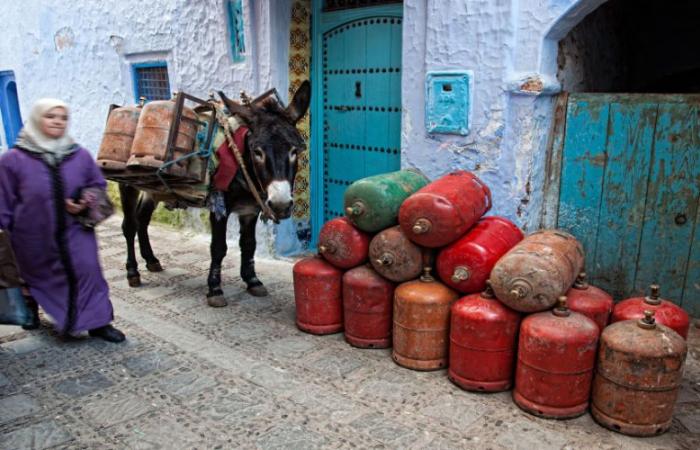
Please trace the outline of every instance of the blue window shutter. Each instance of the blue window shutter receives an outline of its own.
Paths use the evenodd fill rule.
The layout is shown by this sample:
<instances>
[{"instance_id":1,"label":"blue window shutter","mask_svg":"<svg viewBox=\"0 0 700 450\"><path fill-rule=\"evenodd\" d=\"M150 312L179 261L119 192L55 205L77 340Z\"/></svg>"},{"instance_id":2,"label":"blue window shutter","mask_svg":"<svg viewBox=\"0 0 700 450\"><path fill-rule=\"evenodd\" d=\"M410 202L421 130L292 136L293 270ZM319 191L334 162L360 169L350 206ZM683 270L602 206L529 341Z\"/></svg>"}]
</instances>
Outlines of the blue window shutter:
<instances>
[{"instance_id":1,"label":"blue window shutter","mask_svg":"<svg viewBox=\"0 0 700 450\"><path fill-rule=\"evenodd\" d=\"M228 9L229 29L231 41L232 57L235 62L239 62L244 60L245 48L245 43L242 0L228 0L227 5Z\"/></svg>"}]
</instances>

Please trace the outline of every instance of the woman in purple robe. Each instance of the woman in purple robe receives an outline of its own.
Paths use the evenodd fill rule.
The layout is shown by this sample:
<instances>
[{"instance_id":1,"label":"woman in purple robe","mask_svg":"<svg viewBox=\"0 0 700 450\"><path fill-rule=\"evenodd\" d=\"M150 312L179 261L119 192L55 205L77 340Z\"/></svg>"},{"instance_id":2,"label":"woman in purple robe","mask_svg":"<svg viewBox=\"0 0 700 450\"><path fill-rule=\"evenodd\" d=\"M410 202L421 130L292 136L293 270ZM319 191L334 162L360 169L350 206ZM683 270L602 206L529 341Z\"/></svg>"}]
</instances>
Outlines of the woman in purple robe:
<instances>
[{"instance_id":1,"label":"woman in purple robe","mask_svg":"<svg viewBox=\"0 0 700 450\"><path fill-rule=\"evenodd\" d=\"M89 334L113 342L122 342L125 335L112 326L113 312L108 286L103 276L98 257L98 249L94 230L81 224L77 217L86 210L86 202L77 199L84 188L99 188L104 192L106 183L90 153L76 144L66 133L68 118L68 106L59 100L41 99L34 105L29 119L20 133L16 146L0 157L0 228L9 231L21 274L33 298L54 321L59 332L74 336L87 330Z\"/></svg>"}]
</instances>

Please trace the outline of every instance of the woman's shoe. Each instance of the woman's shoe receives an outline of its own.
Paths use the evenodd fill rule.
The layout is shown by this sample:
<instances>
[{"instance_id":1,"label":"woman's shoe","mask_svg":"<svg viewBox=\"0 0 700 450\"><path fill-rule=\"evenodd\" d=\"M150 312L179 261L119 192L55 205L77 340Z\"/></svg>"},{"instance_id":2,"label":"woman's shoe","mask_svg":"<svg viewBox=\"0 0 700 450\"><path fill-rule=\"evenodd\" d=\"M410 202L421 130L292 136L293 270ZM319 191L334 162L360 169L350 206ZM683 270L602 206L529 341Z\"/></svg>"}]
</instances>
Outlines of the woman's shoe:
<instances>
[{"instance_id":1,"label":"woman's shoe","mask_svg":"<svg viewBox=\"0 0 700 450\"><path fill-rule=\"evenodd\" d=\"M36 301L29 295L25 295L25 300L29 310L32 312L32 319L30 323L22 325L22 329L29 330L38 329L40 326L40 320L39 316L38 305Z\"/></svg>"},{"instance_id":2,"label":"woman's shoe","mask_svg":"<svg viewBox=\"0 0 700 450\"><path fill-rule=\"evenodd\" d=\"M120 331L111 325L107 325L102 327L90 330L89 331L89 335L93 337L98 337L109 342L118 343L125 341L125 335Z\"/></svg>"}]
</instances>

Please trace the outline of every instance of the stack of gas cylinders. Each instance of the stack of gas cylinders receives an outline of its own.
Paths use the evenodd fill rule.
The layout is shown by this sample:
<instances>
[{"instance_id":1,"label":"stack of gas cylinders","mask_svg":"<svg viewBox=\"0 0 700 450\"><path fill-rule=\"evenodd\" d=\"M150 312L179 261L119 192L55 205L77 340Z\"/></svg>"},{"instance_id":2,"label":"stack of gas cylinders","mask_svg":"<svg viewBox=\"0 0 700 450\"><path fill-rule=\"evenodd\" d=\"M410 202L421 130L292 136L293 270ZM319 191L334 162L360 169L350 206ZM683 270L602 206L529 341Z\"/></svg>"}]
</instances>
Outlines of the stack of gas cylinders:
<instances>
[{"instance_id":1,"label":"stack of gas cylinders","mask_svg":"<svg viewBox=\"0 0 700 450\"><path fill-rule=\"evenodd\" d=\"M468 391L495 392L513 388L513 401L522 409L539 417L565 419L580 416L590 408L595 421L615 431L643 437L662 433L670 427L687 351L688 313L659 295L659 287L652 284L650 296L628 299L615 305L610 295L586 281L583 247L573 236L561 230L541 230L524 237L518 227L503 217L482 216L491 209L491 190L471 172L456 171L431 182L418 171L404 170L358 180L346 189L344 200L346 216L328 221L319 234L318 255L298 261L293 268L297 327L314 335L344 332L347 343L359 348L390 348L395 363L414 370L448 369L447 377L458 386Z\"/></svg>"}]
</instances>

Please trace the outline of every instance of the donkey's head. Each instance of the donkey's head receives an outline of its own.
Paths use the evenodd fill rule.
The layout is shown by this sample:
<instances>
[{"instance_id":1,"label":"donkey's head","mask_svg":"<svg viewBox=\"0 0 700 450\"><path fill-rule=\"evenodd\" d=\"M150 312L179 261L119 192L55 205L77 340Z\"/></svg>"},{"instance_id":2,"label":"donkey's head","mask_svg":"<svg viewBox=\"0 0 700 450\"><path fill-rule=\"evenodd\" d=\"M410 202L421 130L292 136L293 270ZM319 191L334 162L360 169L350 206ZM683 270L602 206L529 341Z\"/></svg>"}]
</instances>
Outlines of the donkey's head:
<instances>
[{"instance_id":1,"label":"donkey's head","mask_svg":"<svg viewBox=\"0 0 700 450\"><path fill-rule=\"evenodd\" d=\"M246 142L246 151L253 166L251 177L257 177L266 196L264 200L279 220L287 218L291 215L293 202L292 193L297 167L298 155L307 148L305 142L295 125L305 115L310 103L310 82L304 81L297 90L289 106L285 110L275 101L265 101L261 104L243 105L230 100L221 91L220 94L230 112L241 118L250 129Z\"/></svg>"}]
</instances>

